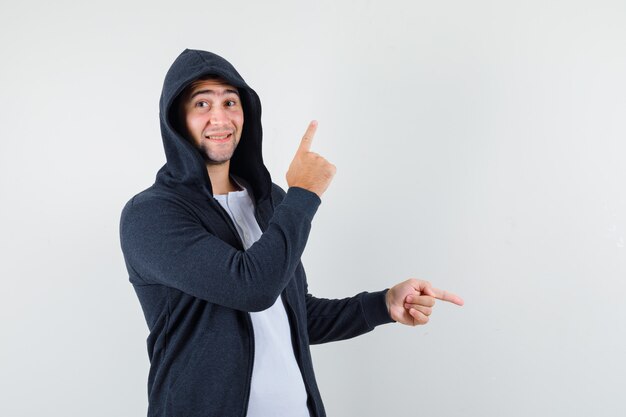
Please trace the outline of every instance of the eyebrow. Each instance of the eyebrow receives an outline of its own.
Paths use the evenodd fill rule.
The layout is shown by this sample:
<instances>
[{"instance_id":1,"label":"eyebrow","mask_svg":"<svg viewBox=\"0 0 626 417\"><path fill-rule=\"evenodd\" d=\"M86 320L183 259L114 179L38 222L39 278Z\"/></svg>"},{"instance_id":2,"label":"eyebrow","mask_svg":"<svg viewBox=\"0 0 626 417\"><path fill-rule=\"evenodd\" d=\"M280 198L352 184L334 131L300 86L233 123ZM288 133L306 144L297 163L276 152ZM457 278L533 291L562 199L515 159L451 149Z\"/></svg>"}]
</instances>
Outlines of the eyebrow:
<instances>
[{"instance_id":1,"label":"eyebrow","mask_svg":"<svg viewBox=\"0 0 626 417\"><path fill-rule=\"evenodd\" d=\"M192 99L196 96L202 94L216 94L215 90L208 89L204 89L194 92L190 97L190 99ZM228 89L224 90L225 95L226 94L234 94L238 96L239 96L239 94L237 90L231 89Z\"/></svg>"}]
</instances>

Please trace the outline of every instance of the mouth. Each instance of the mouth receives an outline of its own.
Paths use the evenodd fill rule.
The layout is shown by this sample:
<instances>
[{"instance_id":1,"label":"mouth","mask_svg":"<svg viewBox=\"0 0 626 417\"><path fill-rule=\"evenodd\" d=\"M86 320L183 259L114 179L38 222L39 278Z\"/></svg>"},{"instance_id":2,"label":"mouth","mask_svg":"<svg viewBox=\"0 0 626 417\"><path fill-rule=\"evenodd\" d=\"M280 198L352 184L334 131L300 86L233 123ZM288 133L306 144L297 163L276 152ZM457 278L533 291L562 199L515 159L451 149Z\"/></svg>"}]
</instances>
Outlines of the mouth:
<instances>
[{"instance_id":1,"label":"mouth","mask_svg":"<svg viewBox=\"0 0 626 417\"><path fill-rule=\"evenodd\" d=\"M205 133L204 138L219 143L228 141L232 137L232 133L226 132L217 132L213 134L206 134Z\"/></svg>"}]
</instances>

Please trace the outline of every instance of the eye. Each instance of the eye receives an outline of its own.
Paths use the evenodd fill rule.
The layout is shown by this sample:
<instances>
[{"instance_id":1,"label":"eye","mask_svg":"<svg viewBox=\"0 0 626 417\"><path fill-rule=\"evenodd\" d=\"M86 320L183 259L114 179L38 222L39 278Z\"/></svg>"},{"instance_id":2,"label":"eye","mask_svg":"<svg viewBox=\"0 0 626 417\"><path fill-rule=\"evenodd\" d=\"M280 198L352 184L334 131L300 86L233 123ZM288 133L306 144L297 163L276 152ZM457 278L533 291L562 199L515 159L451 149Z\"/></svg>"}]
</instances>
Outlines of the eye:
<instances>
[{"instance_id":1,"label":"eye","mask_svg":"<svg viewBox=\"0 0 626 417\"><path fill-rule=\"evenodd\" d=\"M196 102L194 106L198 108L205 108L209 106L208 102L204 101L201 100L201 101Z\"/></svg>"},{"instance_id":2,"label":"eye","mask_svg":"<svg viewBox=\"0 0 626 417\"><path fill-rule=\"evenodd\" d=\"M236 105L237 104L236 101L232 100L228 100L226 103L227 108L228 107L232 107Z\"/></svg>"}]
</instances>

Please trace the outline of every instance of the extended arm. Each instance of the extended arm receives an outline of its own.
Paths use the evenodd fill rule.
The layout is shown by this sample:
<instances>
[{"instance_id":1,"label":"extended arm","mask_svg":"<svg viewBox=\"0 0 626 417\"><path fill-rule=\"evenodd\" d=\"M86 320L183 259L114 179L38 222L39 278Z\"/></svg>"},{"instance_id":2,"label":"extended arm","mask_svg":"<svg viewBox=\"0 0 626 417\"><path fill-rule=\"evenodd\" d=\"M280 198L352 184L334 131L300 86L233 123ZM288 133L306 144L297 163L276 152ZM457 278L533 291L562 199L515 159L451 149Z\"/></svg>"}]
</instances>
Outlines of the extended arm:
<instances>
[{"instance_id":1,"label":"extended arm","mask_svg":"<svg viewBox=\"0 0 626 417\"><path fill-rule=\"evenodd\" d=\"M311 344L316 344L348 339L363 334L372 330L377 326L381 324L392 322L386 307L385 298L387 290L369 293L364 292L352 297L341 299L327 299L314 297L310 294L306 294L306 301L309 339Z\"/></svg>"},{"instance_id":2,"label":"extended arm","mask_svg":"<svg viewBox=\"0 0 626 417\"><path fill-rule=\"evenodd\" d=\"M308 331L311 344L323 343L351 338L370 331L378 325L394 321L407 325L414 326L428 323L436 299L453 303L457 305L463 305L463 300L455 294L435 288L428 281L410 279L396 285L388 290L370 293L364 292L349 298L331 300L313 297L310 293L306 296L308 320Z\"/></svg>"}]
</instances>

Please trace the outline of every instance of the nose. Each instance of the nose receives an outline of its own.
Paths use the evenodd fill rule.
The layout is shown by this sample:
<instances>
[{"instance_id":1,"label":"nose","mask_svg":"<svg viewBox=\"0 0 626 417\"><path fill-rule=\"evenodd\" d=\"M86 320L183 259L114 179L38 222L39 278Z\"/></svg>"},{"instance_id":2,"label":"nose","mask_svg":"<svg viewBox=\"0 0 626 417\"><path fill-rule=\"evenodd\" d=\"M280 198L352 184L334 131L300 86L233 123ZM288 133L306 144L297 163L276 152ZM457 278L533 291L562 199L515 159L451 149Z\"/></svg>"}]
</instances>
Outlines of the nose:
<instances>
[{"instance_id":1,"label":"nose","mask_svg":"<svg viewBox=\"0 0 626 417\"><path fill-rule=\"evenodd\" d=\"M222 125L227 123L227 116L226 111L222 108L218 106L216 106L210 110L209 120L210 124L215 125Z\"/></svg>"}]
</instances>

